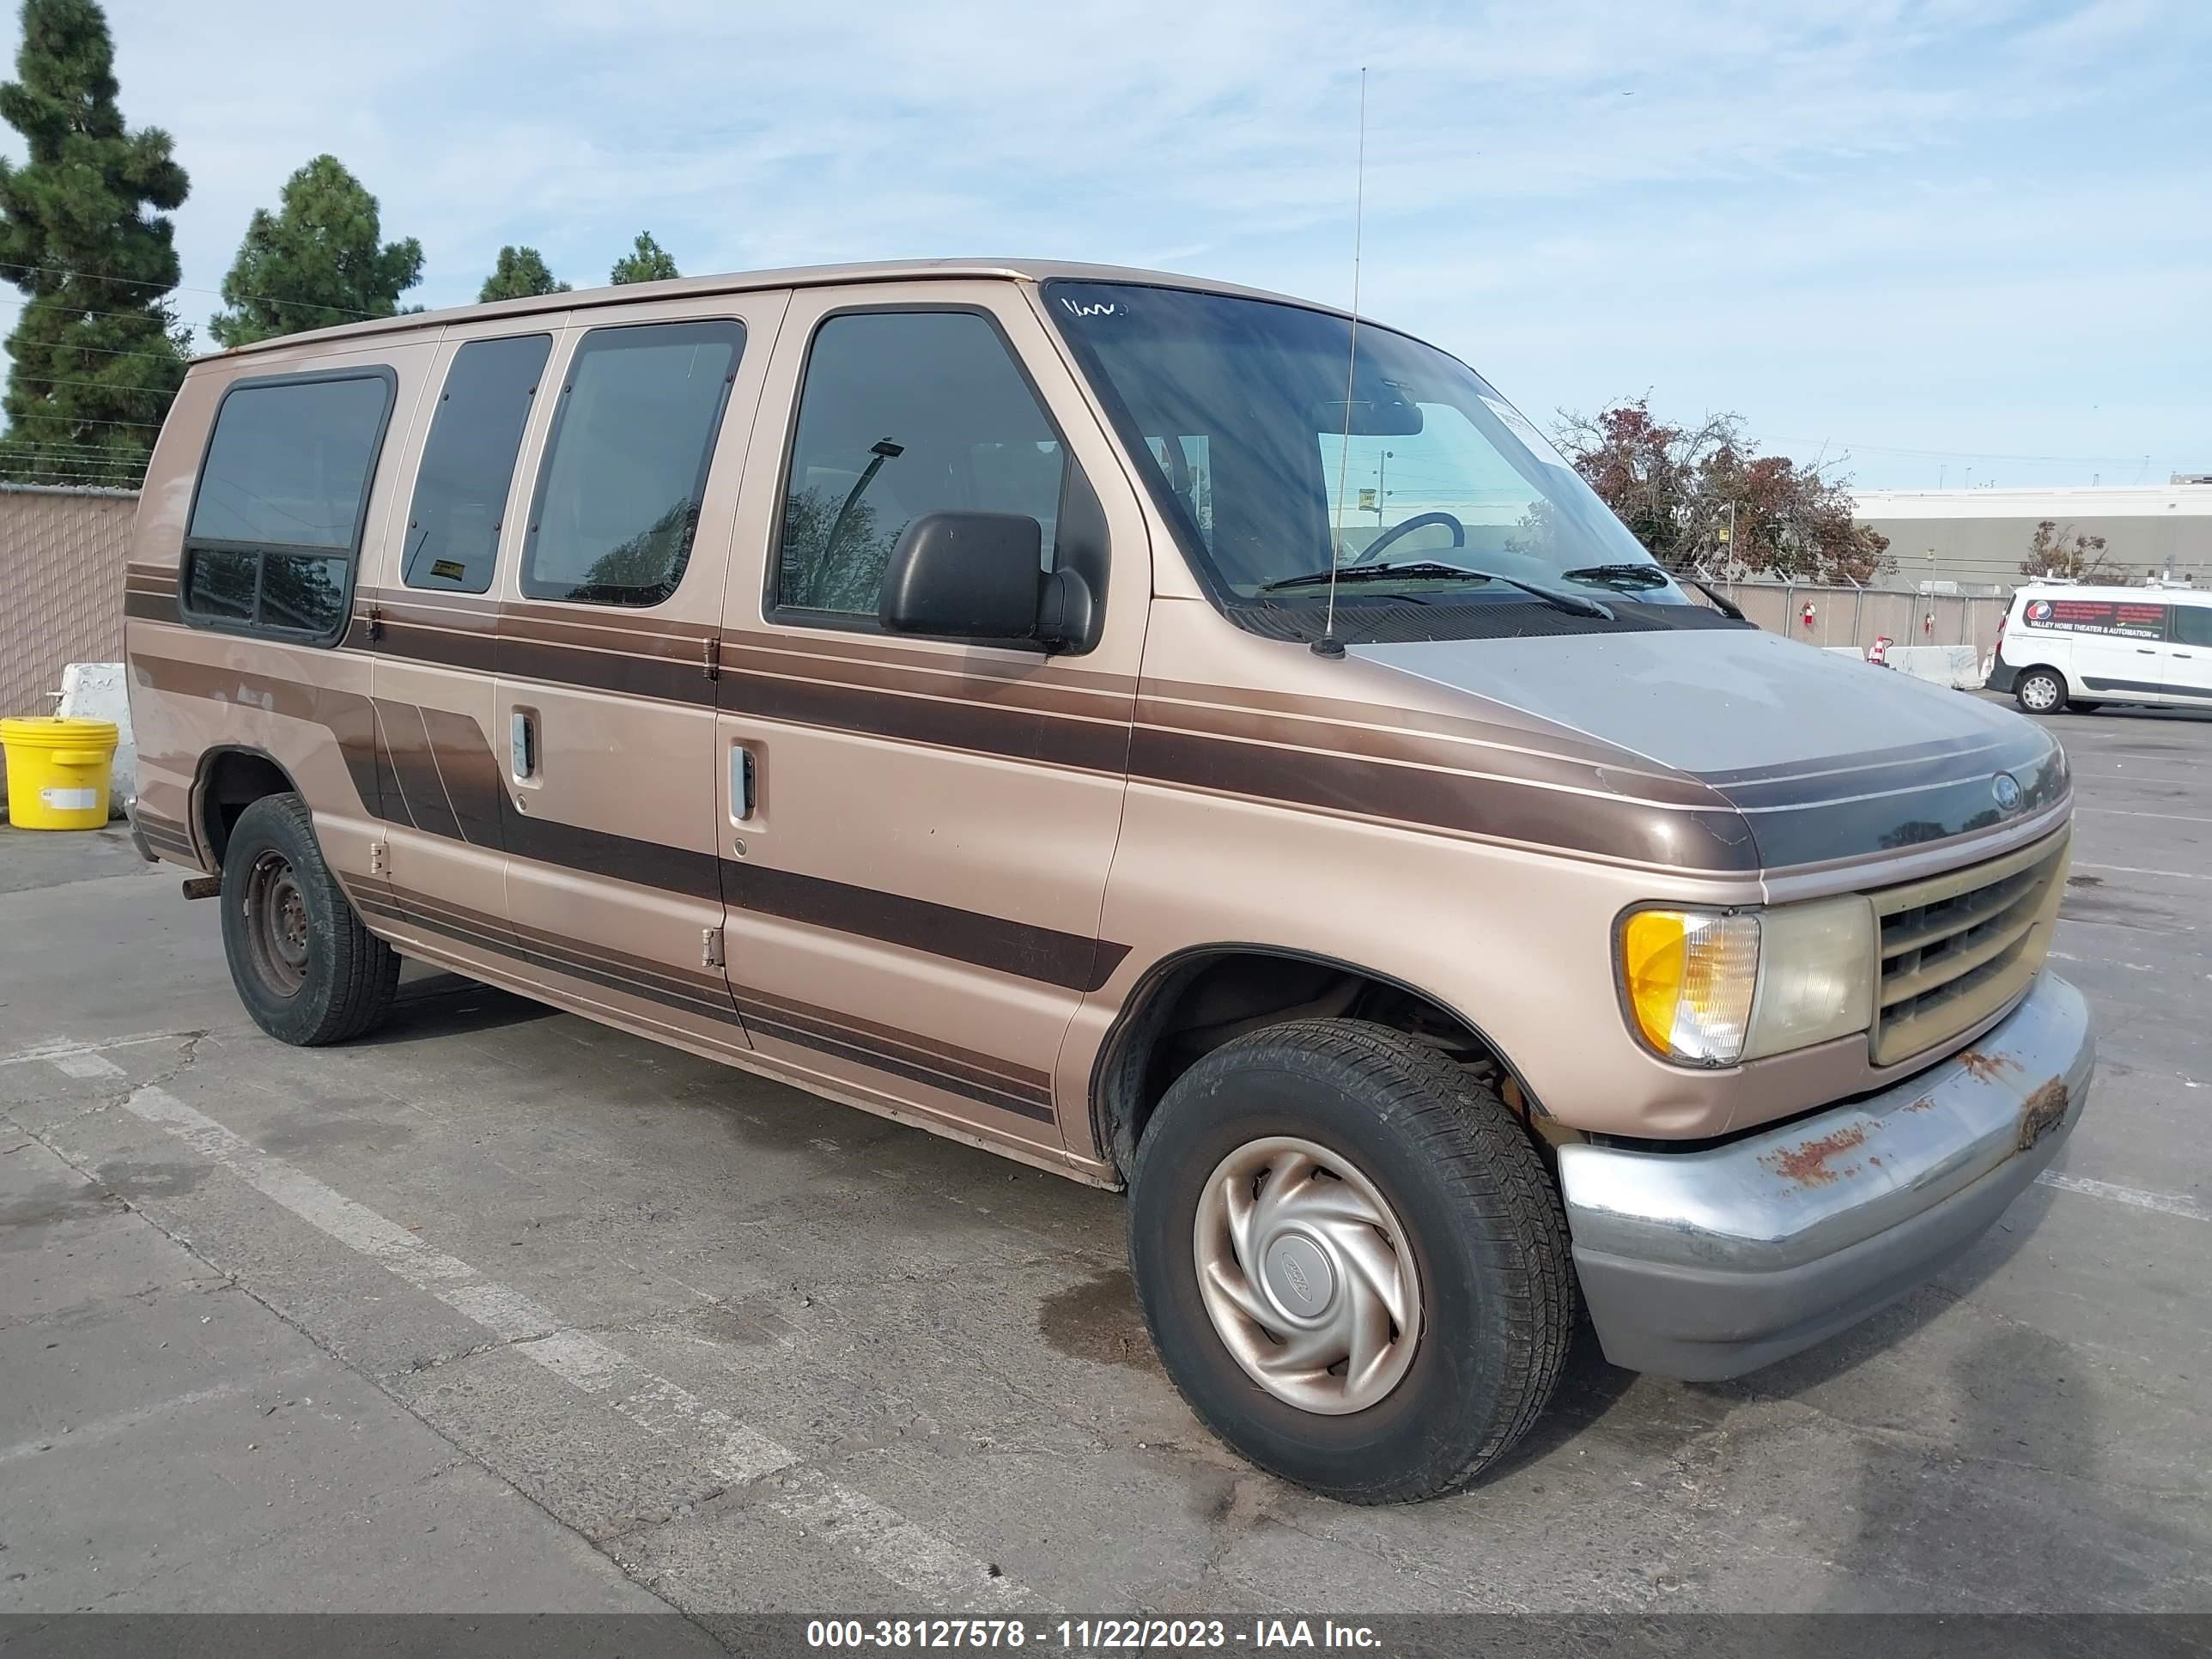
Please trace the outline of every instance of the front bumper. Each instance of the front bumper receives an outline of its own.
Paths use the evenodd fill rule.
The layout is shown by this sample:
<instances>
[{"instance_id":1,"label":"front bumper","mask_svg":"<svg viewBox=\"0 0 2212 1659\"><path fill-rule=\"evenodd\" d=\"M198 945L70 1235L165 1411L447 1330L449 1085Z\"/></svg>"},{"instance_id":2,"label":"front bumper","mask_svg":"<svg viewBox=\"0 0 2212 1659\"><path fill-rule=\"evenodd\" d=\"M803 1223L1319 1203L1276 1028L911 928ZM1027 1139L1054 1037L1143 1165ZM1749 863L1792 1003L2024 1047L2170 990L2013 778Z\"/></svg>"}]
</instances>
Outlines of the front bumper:
<instances>
[{"instance_id":1,"label":"front bumper","mask_svg":"<svg viewBox=\"0 0 2212 1659\"><path fill-rule=\"evenodd\" d=\"M1922 1283L1971 1245L2051 1161L2081 1114L2094 1065L2095 1039L2081 993L2045 970L2020 1006L1973 1045L1891 1090L1706 1151L1669 1154L1577 1143L1560 1149L1560 1179L1582 1290L1607 1358L1618 1365L1694 1381L1730 1377L1776 1361L1835 1334Z\"/></svg>"}]
</instances>

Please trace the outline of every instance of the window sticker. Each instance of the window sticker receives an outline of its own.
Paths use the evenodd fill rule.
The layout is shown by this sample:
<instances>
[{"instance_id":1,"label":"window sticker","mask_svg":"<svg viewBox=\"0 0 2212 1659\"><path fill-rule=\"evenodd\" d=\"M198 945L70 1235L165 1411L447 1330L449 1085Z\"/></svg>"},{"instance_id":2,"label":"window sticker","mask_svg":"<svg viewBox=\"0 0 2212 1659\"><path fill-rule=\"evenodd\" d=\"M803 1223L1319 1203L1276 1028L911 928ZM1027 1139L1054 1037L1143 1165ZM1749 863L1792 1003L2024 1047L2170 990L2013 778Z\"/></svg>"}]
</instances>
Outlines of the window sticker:
<instances>
[{"instance_id":1,"label":"window sticker","mask_svg":"<svg viewBox=\"0 0 2212 1659\"><path fill-rule=\"evenodd\" d=\"M1503 399L1484 393L1481 400L1505 427L1527 447L1535 458L1547 465L1571 471L1571 464L1556 448L1550 440L1514 407Z\"/></svg>"}]
</instances>

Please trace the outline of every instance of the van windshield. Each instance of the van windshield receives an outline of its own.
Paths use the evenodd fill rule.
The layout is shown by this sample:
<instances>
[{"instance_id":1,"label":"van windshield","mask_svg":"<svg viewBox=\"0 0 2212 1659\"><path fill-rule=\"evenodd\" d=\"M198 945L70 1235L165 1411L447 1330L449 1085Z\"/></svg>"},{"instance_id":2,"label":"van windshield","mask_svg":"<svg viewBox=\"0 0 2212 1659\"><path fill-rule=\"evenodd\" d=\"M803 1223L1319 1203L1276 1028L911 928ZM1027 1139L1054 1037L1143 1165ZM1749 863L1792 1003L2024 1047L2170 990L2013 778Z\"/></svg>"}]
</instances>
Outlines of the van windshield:
<instances>
[{"instance_id":1,"label":"van windshield","mask_svg":"<svg viewBox=\"0 0 2212 1659\"><path fill-rule=\"evenodd\" d=\"M1537 429L1472 370L1442 351L1384 328L1361 325L1354 372L1348 319L1289 304L1133 283L1056 281L1046 285L1047 310L1076 350L1203 580L1229 611L1323 606L1332 566L1339 572L1339 613L1384 605L1483 610L1482 634L1559 631L1561 609L1595 618L1619 606L1694 605ZM1569 606L1547 605L1532 588L1569 595Z\"/></svg>"}]
</instances>

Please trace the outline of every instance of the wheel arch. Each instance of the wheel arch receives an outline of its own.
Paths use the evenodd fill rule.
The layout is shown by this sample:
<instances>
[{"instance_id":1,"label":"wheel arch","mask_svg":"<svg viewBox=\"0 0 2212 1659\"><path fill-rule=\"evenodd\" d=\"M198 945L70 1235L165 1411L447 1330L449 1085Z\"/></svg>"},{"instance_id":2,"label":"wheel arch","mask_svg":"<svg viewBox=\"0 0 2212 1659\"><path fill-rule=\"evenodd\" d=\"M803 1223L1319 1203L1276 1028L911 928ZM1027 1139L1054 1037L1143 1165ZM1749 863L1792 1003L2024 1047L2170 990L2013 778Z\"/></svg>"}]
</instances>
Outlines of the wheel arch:
<instances>
[{"instance_id":1,"label":"wheel arch","mask_svg":"<svg viewBox=\"0 0 2212 1659\"><path fill-rule=\"evenodd\" d=\"M1319 1013L1368 1018L1430 1038L1472 1065L1494 1067L1504 1098L1524 1118L1549 1116L1516 1066L1480 1024L1423 988L1390 974L1323 953L1278 945L1226 941L1184 947L1152 963L1125 999L1092 1062L1088 1092L1089 1117L1096 1144L1126 1181L1146 1123L1174 1079L1202 1054L1247 1030ZM1224 978L1232 982L1224 1018L1210 1023L1200 1020L1210 979L1217 988Z\"/></svg>"},{"instance_id":2,"label":"wheel arch","mask_svg":"<svg viewBox=\"0 0 2212 1659\"><path fill-rule=\"evenodd\" d=\"M266 750L250 744L213 745L201 755L191 790L192 823L215 867L221 868L230 833L240 815L253 802L273 794L300 792L288 769Z\"/></svg>"}]
</instances>

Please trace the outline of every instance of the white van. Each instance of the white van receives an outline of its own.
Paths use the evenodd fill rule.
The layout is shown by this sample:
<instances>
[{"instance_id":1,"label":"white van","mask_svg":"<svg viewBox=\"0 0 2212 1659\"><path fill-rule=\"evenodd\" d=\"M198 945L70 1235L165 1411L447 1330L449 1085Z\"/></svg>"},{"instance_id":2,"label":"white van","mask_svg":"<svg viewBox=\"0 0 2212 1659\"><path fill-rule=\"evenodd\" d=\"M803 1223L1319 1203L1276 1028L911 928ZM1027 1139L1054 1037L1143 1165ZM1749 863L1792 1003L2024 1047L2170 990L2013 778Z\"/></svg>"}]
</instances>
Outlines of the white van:
<instances>
[{"instance_id":1,"label":"white van","mask_svg":"<svg viewBox=\"0 0 2212 1659\"><path fill-rule=\"evenodd\" d=\"M1988 689L2013 693L2022 708L2033 714L2093 711L2106 702L2212 708L2212 591L2032 583L2016 593L2000 631Z\"/></svg>"}]
</instances>

